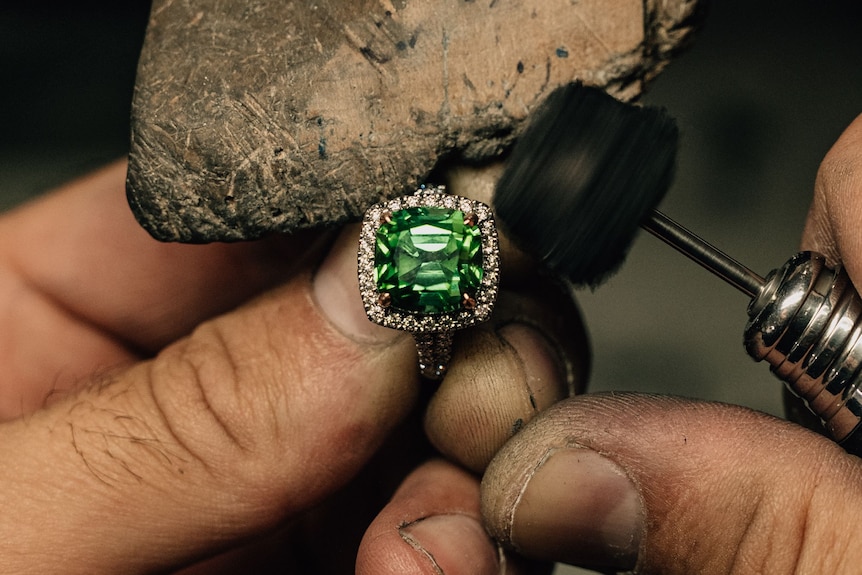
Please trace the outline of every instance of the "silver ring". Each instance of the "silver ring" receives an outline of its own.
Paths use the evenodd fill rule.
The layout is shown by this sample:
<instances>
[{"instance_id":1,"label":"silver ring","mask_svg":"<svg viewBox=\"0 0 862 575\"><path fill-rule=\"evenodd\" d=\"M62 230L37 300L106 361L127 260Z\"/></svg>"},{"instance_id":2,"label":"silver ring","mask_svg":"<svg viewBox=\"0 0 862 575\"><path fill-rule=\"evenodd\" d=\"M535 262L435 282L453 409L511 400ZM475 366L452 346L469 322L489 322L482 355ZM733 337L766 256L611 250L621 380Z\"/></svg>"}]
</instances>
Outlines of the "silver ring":
<instances>
[{"instance_id":1,"label":"silver ring","mask_svg":"<svg viewBox=\"0 0 862 575\"><path fill-rule=\"evenodd\" d=\"M453 332L489 320L497 294L499 281L499 250L497 233L491 209L484 203L446 193L444 186L428 187L422 186L414 194L375 204L366 211L359 241L359 285L366 313L371 321L390 328L411 332L416 340L420 371L427 379L438 380L444 376L450 362Z\"/></svg>"}]
</instances>

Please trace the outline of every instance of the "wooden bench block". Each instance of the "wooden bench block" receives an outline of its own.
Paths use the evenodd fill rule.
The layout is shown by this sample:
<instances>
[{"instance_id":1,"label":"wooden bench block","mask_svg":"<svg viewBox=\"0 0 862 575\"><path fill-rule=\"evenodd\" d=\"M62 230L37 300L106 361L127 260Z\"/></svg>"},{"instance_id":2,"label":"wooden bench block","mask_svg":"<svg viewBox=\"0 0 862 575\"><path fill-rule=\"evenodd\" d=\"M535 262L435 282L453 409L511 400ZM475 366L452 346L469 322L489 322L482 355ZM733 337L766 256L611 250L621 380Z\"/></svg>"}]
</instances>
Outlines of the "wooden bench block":
<instances>
[{"instance_id":1,"label":"wooden bench block","mask_svg":"<svg viewBox=\"0 0 862 575\"><path fill-rule=\"evenodd\" d=\"M155 0L140 62L133 105L128 197L137 218L159 240L193 242L251 239L275 230L284 232L358 219L370 203L412 191L443 160L454 158L480 162L497 158L511 146L531 109L553 88L576 79L603 88L623 99L635 99L678 49L684 45L699 22L703 3L692 0L353 0L223 2L215 0Z\"/></svg>"}]
</instances>

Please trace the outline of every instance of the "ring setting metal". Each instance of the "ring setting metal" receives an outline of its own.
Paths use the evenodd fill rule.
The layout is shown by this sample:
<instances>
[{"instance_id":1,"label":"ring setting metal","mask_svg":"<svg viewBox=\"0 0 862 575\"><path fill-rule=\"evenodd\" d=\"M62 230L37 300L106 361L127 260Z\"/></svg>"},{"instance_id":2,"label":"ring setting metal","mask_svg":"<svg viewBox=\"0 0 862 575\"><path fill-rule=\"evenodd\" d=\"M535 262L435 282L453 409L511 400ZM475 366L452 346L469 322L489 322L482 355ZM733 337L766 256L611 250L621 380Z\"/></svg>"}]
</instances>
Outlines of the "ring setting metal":
<instances>
[{"instance_id":1,"label":"ring setting metal","mask_svg":"<svg viewBox=\"0 0 862 575\"><path fill-rule=\"evenodd\" d=\"M441 380L450 365L453 332L489 320L497 294L500 274L498 237L492 211L485 203L448 194L443 186L421 187L412 194L376 204L365 212L360 236L358 255L360 291L367 316L374 323L412 333L416 341L421 375L432 380Z\"/></svg>"}]
</instances>

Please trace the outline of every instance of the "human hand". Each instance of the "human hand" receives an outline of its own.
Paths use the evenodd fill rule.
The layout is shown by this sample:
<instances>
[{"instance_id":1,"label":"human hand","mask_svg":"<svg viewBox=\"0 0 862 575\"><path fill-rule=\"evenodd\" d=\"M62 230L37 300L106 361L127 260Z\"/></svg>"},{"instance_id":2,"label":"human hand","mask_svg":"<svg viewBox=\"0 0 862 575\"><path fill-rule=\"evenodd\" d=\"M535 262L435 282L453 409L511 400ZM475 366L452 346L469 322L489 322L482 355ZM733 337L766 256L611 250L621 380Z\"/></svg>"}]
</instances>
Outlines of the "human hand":
<instances>
[{"instance_id":1,"label":"human hand","mask_svg":"<svg viewBox=\"0 0 862 575\"><path fill-rule=\"evenodd\" d=\"M483 513L490 531L508 546L530 556L604 569L670 574L769 573L858 573L862 564L862 537L855 528L862 505L862 462L822 436L794 424L740 407L699 401L632 394L608 394L567 399L543 413L500 451L486 472L482 485ZM823 252L833 264L842 262L855 286L862 286L862 119L860 115L832 148L818 172L815 195L803 236L803 248Z\"/></svg>"},{"instance_id":2,"label":"human hand","mask_svg":"<svg viewBox=\"0 0 862 575\"><path fill-rule=\"evenodd\" d=\"M0 217L0 460L0 564L4 573L136 573L169 571L193 564L184 573L351 572L359 538L399 481L433 452L422 439L420 398L434 389L418 382L415 349L411 336L375 326L364 317L356 283L355 232L345 232L329 250L330 238L309 234L236 245L188 246L155 242L133 222L123 195L125 166L122 162ZM427 432L447 457L481 471L518 421L526 421L568 392L558 372L558 351L570 361L576 378L582 377L584 346L577 315L571 305L516 282L501 295L499 314L458 345L450 372L431 400ZM364 574L384 565L400 573L437 573L435 565L457 563L448 573L497 572L498 550L480 527L476 478L439 460L419 467L376 521L363 547ZM472 553L473 563L457 561L448 554L452 540ZM532 327L524 321L544 315L558 318Z\"/></svg>"}]
</instances>

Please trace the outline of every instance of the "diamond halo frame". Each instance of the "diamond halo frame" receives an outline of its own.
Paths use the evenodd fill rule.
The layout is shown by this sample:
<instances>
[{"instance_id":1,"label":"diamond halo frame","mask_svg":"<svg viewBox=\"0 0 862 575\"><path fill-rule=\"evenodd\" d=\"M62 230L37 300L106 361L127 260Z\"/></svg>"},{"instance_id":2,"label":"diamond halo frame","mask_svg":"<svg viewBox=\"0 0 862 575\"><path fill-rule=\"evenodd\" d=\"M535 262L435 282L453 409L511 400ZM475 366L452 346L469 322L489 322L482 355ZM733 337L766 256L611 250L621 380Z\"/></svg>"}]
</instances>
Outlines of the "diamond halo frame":
<instances>
[{"instance_id":1,"label":"diamond halo frame","mask_svg":"<svg viewBox=\"0 0 862 575\"><path fill-rule=\"evenodd\" d=\"M451 332L478 324L489 319L497 296L499 280L499 249L497 232L492 212L489 206L481 202L446 193L445 186L426 187L422 186L412 195L397 198L376 204L367 210L363 220L359 243L358 258L358 274L360 291L367 316L373 322L383 326L413 333L416 338L420 356L420 368L425 376L438 380L445 372L448 362L449 349L441 350L441 342L451 341ZM470 294L470 306L463 305L453 312L427 314L408 311L384 304L385 298L378 289L375 274L375 248L378 230L386 221L386 215L401 210L415 207L431 207L462 211L467 217L475 218L475 226L479 227L482 258L482 277L475 294ZM425 334L438 334L442 337L428 338Z\"/></svg>"}]
</instances>

